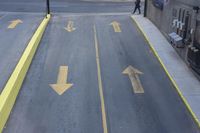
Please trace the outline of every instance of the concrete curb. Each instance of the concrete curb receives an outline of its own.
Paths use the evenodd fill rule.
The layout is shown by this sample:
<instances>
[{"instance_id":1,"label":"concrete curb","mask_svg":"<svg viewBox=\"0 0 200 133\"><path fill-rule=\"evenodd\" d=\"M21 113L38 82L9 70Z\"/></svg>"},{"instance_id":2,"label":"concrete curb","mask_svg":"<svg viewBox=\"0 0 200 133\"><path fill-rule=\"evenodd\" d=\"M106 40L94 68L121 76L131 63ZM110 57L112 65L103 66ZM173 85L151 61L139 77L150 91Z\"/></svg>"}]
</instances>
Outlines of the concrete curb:
<instances>
[{"instance_id":1,"label":"concrete curb","mask_svg":"<svg viewBox=\"0 0 200 133\"><path fill-rule=\"evenodd\" d=\"M151 40L150 42L149 38L143 30L143 29L137 21L136 22L133 16L131 16L131 18L133 21L137 26L140 31L141 32L148 43L150 47L154 54L157 58L164 70L170 80L178 93L186 107L190 113L192 117L200 129L200 122L197 117L195 113L193 111L185 98L180 90L180 89L177 84L168 71L166 67L161 59L155 49L151 43Z\"/></svg>"},{"instance_id":2,"label":"concrete curb","mask_svg":"<svg viewBox=\"0 0 200 133\"><path fill-rule=\"evenodd\" d=\"M2 132L5 125L13 107L19 91L24 80L27 72L34 56L38 46L40 42L45 30L48 23L51 17L50 15L47 15L41 23L31 39L26 48L19 61L10 77L5 86L0 96L0 132Z\"/></svg>"}]
</instances>

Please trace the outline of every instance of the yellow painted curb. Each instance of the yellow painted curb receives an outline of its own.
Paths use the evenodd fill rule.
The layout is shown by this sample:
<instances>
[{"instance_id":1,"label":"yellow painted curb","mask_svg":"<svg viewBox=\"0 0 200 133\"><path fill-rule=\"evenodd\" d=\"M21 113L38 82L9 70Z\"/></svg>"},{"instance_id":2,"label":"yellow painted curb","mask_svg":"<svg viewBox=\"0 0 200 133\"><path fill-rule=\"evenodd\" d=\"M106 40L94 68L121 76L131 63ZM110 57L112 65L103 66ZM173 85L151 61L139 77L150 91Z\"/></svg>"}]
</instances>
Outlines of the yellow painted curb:
<instances>
[{"instance_id":1,"label":"yellow painted curb","mask_svg":"<svg viewBox=\"0 0 200 133\"><path fill-rule=\"evenodd\" d=\"M0 96L0 132L2 132L14 104L17 96L22 84L28 70L36 51L38 46L40 42L47 25L49 21L51 16L49 15L47 15L41 23L31 39L20 59L14 70L6 84Z\"/></svg>"},{"instance_id":2,"label":"yellow painted curb","mask_svg":"<svg viewBox=\"0 0 200 133\"><path fill-rule=\"evenodd\" d=\"M148 43L154 54L157 58L164 70L170 80L174 86L176 90L181 98L183 102L187 108L188 110L191 114L194 120L200 129L200 123L196 115L192 110L189 104L185 98L180 90L180 89L173 78L172 77L168 71L165 65L164 64L156 51L153 46L149 39L149 38L143 30L139 23L136 21L135 21L134 17L131 16L131 18L133 21L137 26L140 31L141 32Z\"/></svg>"}]
</instances>

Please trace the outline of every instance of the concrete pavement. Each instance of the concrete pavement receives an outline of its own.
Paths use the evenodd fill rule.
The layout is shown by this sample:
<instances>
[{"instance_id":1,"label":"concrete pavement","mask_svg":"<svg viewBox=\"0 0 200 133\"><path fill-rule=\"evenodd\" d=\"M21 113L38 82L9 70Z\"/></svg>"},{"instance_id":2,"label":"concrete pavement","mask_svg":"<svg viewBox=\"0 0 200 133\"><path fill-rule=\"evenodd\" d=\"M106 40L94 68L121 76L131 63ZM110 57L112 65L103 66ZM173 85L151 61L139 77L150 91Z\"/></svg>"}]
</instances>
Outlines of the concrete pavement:
<instances>
[{"instance_id":1,"label":"concrete pavement","mask_svg":"<svg viewBox=\"0 0 200 133\"><path fill-rule=\"evenodd\" d=\"M177 93L174 87L143 37L128 15L86 16L67 16L62 14L60 15L55 15L49 25L21 90L12 113L4 131L6 133L12 132L13 133L33 133L37 132L60 133L68 132L99 133L105 132L112 133L130 133L134 132L141 133L199 133L200 131ZM73 83L72 87L61 95L59 95L48 85L56 83L60 66L68 66L68 83ZM139 94L134 93L132 84L128 76L121 73L130 65L131 65L143 73L139 78L144 89L144 93ZM106 111L103 118L102 111ZM105 105L103 110L102 102ZM103 90L102 96L100 90ZM104 116L107 119L103 121Z\"/></svg>"},{"instance_id":2,"label":"concrete pavement","mask_svg":"<svg viewBox=\"0 0 200 133\"><path fill-rule=\"evenodd\" d=\"M177 90L188 108L199 126L200 126L200 104L199 106L200 98L200 81L195 76L190 69L179 56L173 48L165 38L155 26L147 19L141 16L132 16L132 17L137 24L141 31L142 31L156 53L158 57L161 61L167 72L169 76L174 83L175 87L176 86Z\"/></svg>"},{"instance_id":3,"label":"concrete pavement","mask_svg":"<svg viewBox=\"0 0 200 133\"><path fill-rule=\"evenodd\" d=\"M139 133L199 133L200 108L198 104L200 98L199 83L194 76L168 43L165 39L150 21L140 16L134 16L135 20L155 50L151 49L137 27L132 21L128 13L132 10L134 3L129 0L114 1L110 0L52 0L51 8L53 12L57 12L53 17L42 40L23 85L9 119L4 129L3 133L63 133L67 132L74 133L130 133L134 132ZM41 21L46 11L46 4L44 0L26 1L28 0L0 0L0 41L2 44L0 47L0 88L3 88L6 82L21 56L25 48L27 43ZM153 52L157 51L160 59L165 67L169 72L166 74ZM60 87L69 85L61 94L57 94L61 91ZM19 19L24 23L13 23L10 21ZM144 90L137 93L135 90L138 86ZM132 66L134 70L127 70L128 66ZM58 85L58 88L52 88L52 84ZM178 86L173 86L175 81ZM170 75L172 81L167 77ZM15 27L9 30L8 27ZM141 86L137 85L141 82ZM191 113L195 119L192 118Z\"/></svg>"},{"instance_id":4,"label":"concrete pavement","mask_svg":"<svg viewBox=\"0 0 200 133\"><path fill-rule=\"evenodd\" d=\"M67 17L55 16L48 27L46 33L31 67L31 70L28 75L23 88L20 94L10 120L7 125L5 132L19 132L23 133L27 132L32 133L42 133L46 132L50 133L79 132L93 132L102 133L101 118L100 104L97 85L95 55L93 40L93 27L86 27L85 25L90 25L90 18L85 19L80 17ZM56 83L59 66L67 65L69 67L68 80L69 83L73 83L73 85L67 92L60 96L48 85ZM75 21L75 25L76 31L69 33L64 29L66 27L69 20Z\"/></svg>"}]
</instances>

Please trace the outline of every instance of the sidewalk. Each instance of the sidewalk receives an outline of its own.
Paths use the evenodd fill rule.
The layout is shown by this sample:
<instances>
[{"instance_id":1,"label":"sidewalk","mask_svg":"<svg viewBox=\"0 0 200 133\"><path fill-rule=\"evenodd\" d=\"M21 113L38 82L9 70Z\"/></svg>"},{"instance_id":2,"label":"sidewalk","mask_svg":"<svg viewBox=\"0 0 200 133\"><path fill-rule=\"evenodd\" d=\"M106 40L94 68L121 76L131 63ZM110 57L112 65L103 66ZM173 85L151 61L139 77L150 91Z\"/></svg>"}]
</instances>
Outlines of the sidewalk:
<instances>
[{"instance_id":1,"label":"sidewalk","mask_svg":"<svg viewBox=\"0 0 200 133\"><path fill-rule=\"evenodd\" d=\"M133 21L137 24L138 27L145 37L153 51L156 56L165 70L170 79L174 85L180 96L198 125L200 128L200 81L198 81L198 80L180 57L166 39L152 22L146 18L142 17L144 16L136 15L138 16L132 16Z\"/></svg>"}]
</instances>

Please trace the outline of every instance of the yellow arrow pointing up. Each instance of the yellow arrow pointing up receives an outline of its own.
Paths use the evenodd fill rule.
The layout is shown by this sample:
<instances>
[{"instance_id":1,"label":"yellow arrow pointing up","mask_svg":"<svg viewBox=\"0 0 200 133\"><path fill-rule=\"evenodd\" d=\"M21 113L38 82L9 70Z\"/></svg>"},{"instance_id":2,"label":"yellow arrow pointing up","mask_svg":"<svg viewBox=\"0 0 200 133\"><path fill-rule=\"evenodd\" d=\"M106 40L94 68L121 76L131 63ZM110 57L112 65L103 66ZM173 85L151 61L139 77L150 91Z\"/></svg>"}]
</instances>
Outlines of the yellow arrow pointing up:
<instances>
[{"instance_id":1,"label":"yellow arrow pointing up","mask_svg":"<svg viewBox=\"0 0 200 133\"><path fill-rule=\"evenodd\" d=\"M18 24L23 23L23 21L19 19L17 19L12 21L11 21L8 27L8 29L14 29Z\"/></svg>"},{"instance_id":2,"label":"yellow arrow pointing up","mask_svg":"<svg viewBox=\"0 0 200 133\"><path fill-rule=\"evenodd\" d=\"M131 81L134 93L144 93L144 90L141 83L138 75L144 74L142 72L135 68L131 66L129 66L123 71L123 75L124 74L128 75Z\"/></svg>"},{"instance_id":3,"label":"yellow arrow pointing up","mask_svg":"<svg viewBox=\"0 0 200 133\"><path fill-rule=\"evenodd\" d=\"M54 90L54 91L60 95L61 95L71 87L72 87L73 84L71 84L67 83L68 71L68 66L60 66L57 80L57 84L50 84L50 85Z\"/></svg>"},{"instance_id":4,"label":"yellow arrow pointing up","mask_svg":"<svg viewBox=\"0 0 200 133\"><path fill-rule=\"evenodd\" d=\"M109 24L112 25L115 32L121 32L120 23L116 21L114 21L111 23Z\"/></svg>"},{"instance_id":5,"label":"yellow arrow pointing up","mask_svg":"<svg viewBox=\"0 0 200 133\"><path fill-rule=\"evenodd\" d=\"M68 21L67 27L63 28L67 31L70 32L72 32L76 30L76 28L74 28L74 22L72 21Z\"/></svg>"}]
</instances>

